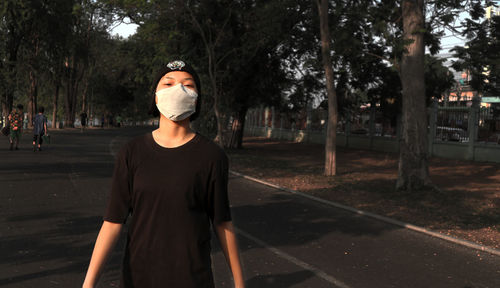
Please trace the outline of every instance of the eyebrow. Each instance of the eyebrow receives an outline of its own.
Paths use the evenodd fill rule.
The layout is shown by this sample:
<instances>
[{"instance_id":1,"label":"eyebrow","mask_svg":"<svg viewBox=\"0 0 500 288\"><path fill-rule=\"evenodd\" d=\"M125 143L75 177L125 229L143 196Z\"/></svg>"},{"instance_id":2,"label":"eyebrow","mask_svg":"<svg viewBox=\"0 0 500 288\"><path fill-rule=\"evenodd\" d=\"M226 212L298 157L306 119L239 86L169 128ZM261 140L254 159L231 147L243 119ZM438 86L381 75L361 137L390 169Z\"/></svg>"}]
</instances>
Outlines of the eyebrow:
<instances>
[{"instance_id":1,"label":"eyebrow","mask_svg":"<svg viewBox=\"0 0 500 288\"><path fill-rule=\"evenodd\" d=\"M174 77L166 76L165 75L164 79L176 79ZM193 80L193 78L192 77L188 77L188 78L181 79L184 80Z\"/></svg>"}]
</instances>

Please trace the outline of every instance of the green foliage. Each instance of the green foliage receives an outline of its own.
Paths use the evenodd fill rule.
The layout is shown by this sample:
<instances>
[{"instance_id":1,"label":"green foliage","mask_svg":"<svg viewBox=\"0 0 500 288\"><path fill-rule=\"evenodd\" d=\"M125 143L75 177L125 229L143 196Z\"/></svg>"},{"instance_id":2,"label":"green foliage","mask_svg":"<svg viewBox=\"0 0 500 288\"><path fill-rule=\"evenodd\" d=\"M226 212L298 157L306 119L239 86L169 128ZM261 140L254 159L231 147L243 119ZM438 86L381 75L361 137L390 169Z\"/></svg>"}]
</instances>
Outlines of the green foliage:
<instances>
[{"instance_id":1,"label":"green foliage","mask_svg":"<svg viewBox=\"0 0 500 288\"><path fill-rule=\"evenodd\" d=\"M443 64L445 60L441 59L428 55L426 55L425 60L425 73L426 95L427 104L429 104L429 100L433 97L437 99L440 99L444 93L450 89L454 84L454 78L452 72L446 67Z\"/></svg>"},{"instance_id":2,"label":"green foliage","mask_svg":"<svg viewBox=\"0 0 500 288\"><path fill-rule=\"evenodd\" d=\"M469 84L474 89L484 94L497 95L500 93L499 79L500 71L500 17L496 16L486 20L473 20L479 16L475 14L471 18L465 20L466 29L463 34L468 40L465 47L456 47L452 49L457 60L453 62L453 68L458 71L467 71L471 77Z\"/></svg>"},{"instance_id":3,"label":"green foliage","mask_svg":"<svg viewBox=\"0 0 500 288\"><path fill-rule=\"evenodd\" d=\"M313 101L318 103L324 100L324 85L320 51L317 9L310 0L195 1L157 0L55 0L49 1L5 0L0 2L0 90L4 106L13 105L7 102L27 101L29 86L29 73L34 71L37 77L39 102L50 113L55 86L61 87L61 96L68 96L68 89L75 88L75 106L80 106L86 90L87 104L98 113L118 113L124 116L146 118L151 100L151 79L156 69L167 61L180 58L190 62L199 72L202 82L203 116L197 123L209 132L216 128L213 110L214 101L211 80L215 79L220 109L226 118L260 105L273 105L292 116L297 114ZM358 106L361 101L378 101L392 113L399 109L400 88L398 72L400 59L409 40L402 39L401 0L330 1L330 20L332 57L340 111ZM471 19L464 24L472 49L456 49L463 61L455 64L477 69L478 85L485 66L490 70L490 83L498 82L498 41L486 41L499 30L497 20L490 22L489 30L477 24L486 1L427 1L426 27L416 33L424 33L426 45L432 55L438 51L445 27L451 29L458 13L470 7ZM427 94L438 97L446 88L450 77L439 61L428 57L427 75ZM113 38L108 35L110 28L127 18L140 25L136 34L128 39ZM209 77L214 70L216 78Z\"/></svg>"}]
</instances>

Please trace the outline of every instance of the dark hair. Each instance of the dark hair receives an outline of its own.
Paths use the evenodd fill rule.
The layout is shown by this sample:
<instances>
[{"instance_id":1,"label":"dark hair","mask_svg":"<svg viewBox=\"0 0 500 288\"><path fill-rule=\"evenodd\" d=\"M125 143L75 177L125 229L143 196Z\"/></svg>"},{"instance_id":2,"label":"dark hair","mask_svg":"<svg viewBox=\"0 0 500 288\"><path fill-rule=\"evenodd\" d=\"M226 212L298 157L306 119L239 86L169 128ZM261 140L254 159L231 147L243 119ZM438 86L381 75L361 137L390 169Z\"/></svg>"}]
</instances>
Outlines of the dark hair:
<instances>
[{"instance_id":1,"label":"dark hair","mask_svg":"<svg viewBox=\"0 0 500 288\"><path fill-rule=\"evenodd\" d=\"M177 71L181 71L189 73L193 78L196 85L198 97L197 98L196 111L189 117L190 121L194 121L199 115L201 108L201 87L200 80L197 73L192 66L183 61L179 60L175 60L167 63L167 64L162 66L156 73L153 79L151 89L152 102L150 107L149 114L155 117L161 116L156 104L155 100L156 94L156 90L158 83L164 75L170 72Z\"/></svg>"},{"instance_id":2,"label":"dark hair","mask_svg":"<svg viewBox=\"0 0 500 288\"><path fill-rule=\"evenodd\" d=\"M38 112L40 113L44 113L44 108L45 107L41 106L38 108Z\"/></svg>"},{"instance_id":3,"label":"dark hair","mask_svg":"<svg viewBox=\"0 0 500 288\"><path fill-rule=\"evenodd\" d=\"M24 108L22 104L18 104L17 107L18 109L23 110L23 108Z\"/></svg>"}]
</instances>

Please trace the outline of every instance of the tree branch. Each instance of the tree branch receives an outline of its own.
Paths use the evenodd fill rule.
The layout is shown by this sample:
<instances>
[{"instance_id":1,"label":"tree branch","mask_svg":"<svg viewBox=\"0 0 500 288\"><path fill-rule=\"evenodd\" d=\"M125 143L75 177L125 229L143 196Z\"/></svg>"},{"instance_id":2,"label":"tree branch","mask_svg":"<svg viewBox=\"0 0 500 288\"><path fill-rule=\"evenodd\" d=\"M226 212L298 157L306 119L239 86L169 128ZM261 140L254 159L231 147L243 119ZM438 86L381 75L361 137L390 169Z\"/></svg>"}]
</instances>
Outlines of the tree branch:
<instances>
[{"instance_id":1,"label":"tree branch","mask_svg":"<svg viewBox=\"0 0 500 288\"><path fill-rule=\"evenodd\" d=\"M233 5L232 3L230 8L229 7L229 12L227 18L226 18L224 23L218 34L214 43L214 44L216 47L218 43L221 38L222 35L226 25L227 25L230 19L232 14ZM235 2L231 2L233 3Z\"/></svg>"}]
</instances>

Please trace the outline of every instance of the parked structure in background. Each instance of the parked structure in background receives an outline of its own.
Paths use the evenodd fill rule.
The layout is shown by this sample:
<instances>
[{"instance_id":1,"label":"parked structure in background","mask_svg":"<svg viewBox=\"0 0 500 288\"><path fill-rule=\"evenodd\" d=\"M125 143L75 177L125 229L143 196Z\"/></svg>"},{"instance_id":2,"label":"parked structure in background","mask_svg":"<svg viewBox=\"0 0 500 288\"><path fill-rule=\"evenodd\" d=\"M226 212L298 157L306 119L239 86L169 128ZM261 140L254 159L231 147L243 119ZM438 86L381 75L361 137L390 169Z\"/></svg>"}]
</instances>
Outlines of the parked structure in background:
<instances>
[{"instance_id":1,"label":"parked structure in background","mask_svg":"<svg viewBox=\"0 0 500 288\"><path fill-rule=\"evenodd\" d=\"M468 106L442 106L442 102L434 100L428 109L429 123L429 156L469 160L500 162L500 111L481 107L479 97L474 97ZM291 141L324 144L327 112L320 108L305 111L293 119L271 107L262 107L248 111L245 128L245 136L258 136ZM338 146L360 149L366 149L389 152L399 152L399 141L400 121L383 117L380 107L376 106L365 105L355 114L343 113L339 119L337 139ZM492 129L491 123L495 123L494 129Z\"/></svg>"}]
</instances>

